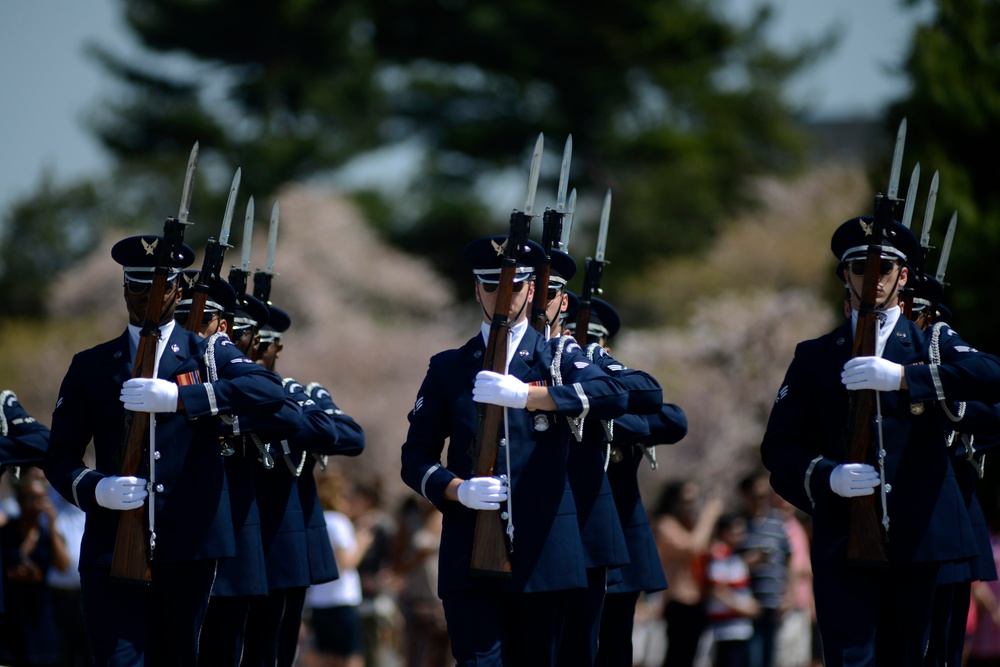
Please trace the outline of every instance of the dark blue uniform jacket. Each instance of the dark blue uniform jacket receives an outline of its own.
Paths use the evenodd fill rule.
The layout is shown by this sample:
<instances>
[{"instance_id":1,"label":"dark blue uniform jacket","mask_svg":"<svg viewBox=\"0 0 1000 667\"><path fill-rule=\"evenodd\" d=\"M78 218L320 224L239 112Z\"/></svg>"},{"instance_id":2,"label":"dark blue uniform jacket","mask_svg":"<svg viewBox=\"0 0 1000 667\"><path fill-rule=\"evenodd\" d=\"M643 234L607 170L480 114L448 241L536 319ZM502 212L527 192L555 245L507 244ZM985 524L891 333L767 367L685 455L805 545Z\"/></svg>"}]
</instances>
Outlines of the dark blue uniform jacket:
<instances>
[{"instance_id":1,"label":"dark blue uniform jacket","mask_svg":"<svg viewBox=\"0 0 1000 667\"><path fill-rule=\"evenodd\" d=\"M560 364L563 385L553 387L550 368L558 341L549 341L529 326L509 364L509 374L527 382L545 383L558 408L554 414L506 409L510 446L499 451L496 474L506 473L509 448L510 508L513 521L512 580L503 584L506 590L517 592L551 591L587 587L585 558L572 494L565 469L569 447L578 444L570 433L565 418L608 419L620 416L626 410L627 394L623 386L589 361L575 342L566 345ZM453 478L472 478L474 462L469 451L477 432L477 404L471 399L475 376L483 368L484 340L478 334L462 347L433 356L413 409L409 414L410 428L401 452L403 481L443 511L443 529L439 560L439 595L454 591L492 590L495 580L469 577L469 568L477 512L443 498L443 491ZM545 420L546 430L535 430L539 416ZM442 465L442 453L448 441L447 463Z\"/></svg>"},{"instance_id":2,"label":"dark blue uniform jacket","mask_svg":"<svg viewBox=\"0 0 1000 667\"><path fill-rule=\"evenodd\" d=\"M219 379L208 384L204 362L205 340L175 325L159 362L158 378L193 383L179 386L179 398L185 407L179 412L156 415L155 481L158 489L146 502L155 497L156 559L175 562L234 556L235 549L230 507L218 437L220 426L219 414L272 413L282 405L282 390L277 376L243 356L229 341L218 346L215 353ZM118 512L99 507L95 499L95 487L100 479L120 473L116 456L124 437L125 409L119 398L122 384L133 375L127 330L120 337L75 355L63 381L53 415L50 445L44 466L46 476L62 496L88 513L80 558L80 569L96 565L110 566L117 532ZM93 438L97 468L88 468L83 461L84 452Z\"/></svg>"},{"instance_id":3,"label":"dark blue uniform jacket","mask_svg":"<svg viewBox=\"0 0 1000 667\"><path fill-rule=\"evenodd\" d=\"M974 350L951 329L945 329L940 339L941 364L929 364L929 336L901 316L886 345L883 357L906 366L907 391L880 392L885 457L885 486L890 523L888 531L889 562L925 562L964 559L974 556L978 550L963 498L948 458L944 434L953 428L937 401L975 399L995 401L1000 389L1000 359ZM833 493L828 482L833 469L846 459L848 412L848 392L841 382L841 370L851 355L852 339L851 322L847 322L824 337L799 344L773 407L761 448L763 462L770 472L772 485L779 494L814 517L814 536L812 551L814 560L839 560L845 557L850 501ZM868 462L879 468L874 446ZM924 404L922 413L910 408L915 404Z\"/></svg>"}]
</instances>

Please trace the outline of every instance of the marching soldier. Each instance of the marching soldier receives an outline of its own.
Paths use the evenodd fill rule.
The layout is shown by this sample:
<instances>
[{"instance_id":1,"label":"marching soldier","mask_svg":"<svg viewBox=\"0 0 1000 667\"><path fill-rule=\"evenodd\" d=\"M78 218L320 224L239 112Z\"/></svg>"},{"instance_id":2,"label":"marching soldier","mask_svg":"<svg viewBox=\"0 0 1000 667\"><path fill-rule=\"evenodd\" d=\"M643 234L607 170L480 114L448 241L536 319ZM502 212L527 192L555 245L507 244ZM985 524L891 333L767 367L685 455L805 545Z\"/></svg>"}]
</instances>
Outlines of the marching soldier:
<instances>
[{"instance_id":1,"label":"marching soldier","mask_svg":"<svg viewBox=\"0 0 1000 667\"><path fill-rule=\"evenodd\" d=\"M172 263L163 302L148 308L156 260L155 248L164 238L147 235L125 238L112 248L112 258L124 268L123 294L130 324L122 336L75 355L64 379L53 414L50 445L44 465L46 476L62 496L88 513L80 558L82 600L96 665L196 665L198 640L218 562L236 553L223 462L218 449L219 415L275 411L283 404L280 383L227 342L214 348L214 374L206 366L206 342L174 324L174 309L181 293L176 277L195 257L186 245ZM151 536L151 582L147 588L111 580L110 571L120 512L143 507ZM146 459L149 467L144 476L120 476L118 454L124 438L126 410L155 414L155 448ZM141 321L159 310L158 371L155 378L131 378L133 359L139 343ZM91 439L96 453L96 468L87 467L82 458Z\"/></svg>"},{"instance_id":2,"label":"marching soldier","mask_svg":"<svg viewBox=\"0 0 1000 667\"><path fill-rule=\"evenodd\" d=\"M604 300L593 298L591 304L586 353L607 372L635 390L630 393L629 412L605 427L611 436L605 446L606 473L618 518L622 526L629 559L627 564L609 570L607 588L599 621L597 648L594 664L610 667L632 665L632 633L635 611L640 592L652 592L665 589L667 585L648 518L640 496L637 475L639 467L646 457L655 462L654 455L646 449L655 445L677 443L687 434L687 423L683 410L676 405L663 403L661 386L649 374L628 369L612 357L605 345L620 329L621 320L614 308ZM579 299L570 293L566 316L566 333L574 333Z\"/></svg>"},{"instance_id":3,"label":"marching soldier","mask_svg":"<svg viewBox=\"0 0 1000 667\"><path fill-rule=\"evenodd\" d=\"M266 443L273 439L292 437L302 425L302 419L298 405L286 399L278 412L268 415L228 415L223 418L220 453L224 458L236 545L236 556L220 562L202 634L199 663L207 667L226 665L238 667L243 659L248 635L248 620L252 603L268 595L268 582L264 553L257 470L270 471L275 466ZM255 346L261 328L268 323L269 311L265 304L249 294L236 295L232 305L234 328L210 337L209 347L231 340L248 357L257 356Z\"/></svg>"},{"instance_id":4,"label":"marching soldier","mask_svg":"<svg viewBox=\"0 0 1000 667\"><path fill-rule=\"evenodd\" d=\"M906 285L922 251L912 232L897 221L887 225L875 244L880 250L875 308L880 316L875 356L851 356L868 248L872 244L873 218L855 218L842 224L833 236L830 247L841 265L839 273L851 297L852 318L826 336L800 344L776 398L760 450L776 492L813 517L812 561L817 615L826 666L867 665L883 660L892 665L922 663L934 589L941 562L970 559L977 553L975 537L948 456L945 432L952 430L945 409L950 401L969 400L996 401L1000 393L1000 360L969 347L951 328L942 327L935 336L928 335L900 314L899 290ZM876 512L887 537L884 567L866 566L847 557L851 499L875 494ZM845 462L848 394L857 390L875 390L874 438L868 462Z\"/></svg>"},{"instance_id":5,"label":"marching soldier","mask_svg":"<svg viewBox=\"0 0 1000 667\"><path fill-rule=\"evenodd\" d=\"M316 383L306 389L292 378L284 378L283 383L287 401L292 401L302 410L302 428L291 437L271 440L269 448L275 461L273 469L256 468L256 477L267 578L267 595L254 601L250 611L243 665L291 667L295 661L306 590L310 585L335 580L339 575L316 490L314 471L318 459L324 467L328 455L358 456L364 449L364 433L356 422L336 407L326 389ZM268 305L269 317L259 336L258 363L274 373L283 348L283 334L292 325L289 315L273 305Z\"/></svg>"},{"instance_id":6,"label":"marching soldier","mask_svg":"<svg viewBox=\"0 0 1000 667\"><path fill-rule=\"evenodd\" d=\"M566 473L566 459L573 441L567 418L612 419L624 413L627 396L621 385L589 362L575 343L566 344L558 357L555 340L547 340L527 324L527 309L535 289L529 278L538 260L530 257L518 259L508 317L507 375L481 369L497 296L506 236L481 238L468 244L461 255L475 276L475 296L482 313L482 330L462 347L433 356L409 418L410 428L401 452L403 480L443 512L438 592L443 601L453 653L458 665L555 665L568 606L576 599L570 592L587 587L586 558L576 517L576 508ZM509 541L510 578L473 575L470 570L477 514L501 510ZM471 448L477 432L477 401L504 407L506 437L500 443L493 477L475 477ZM541 247L528 241L532 256L540 258ZM447 462L440 459L448 441Z\"/></svg>"}]
</instances>

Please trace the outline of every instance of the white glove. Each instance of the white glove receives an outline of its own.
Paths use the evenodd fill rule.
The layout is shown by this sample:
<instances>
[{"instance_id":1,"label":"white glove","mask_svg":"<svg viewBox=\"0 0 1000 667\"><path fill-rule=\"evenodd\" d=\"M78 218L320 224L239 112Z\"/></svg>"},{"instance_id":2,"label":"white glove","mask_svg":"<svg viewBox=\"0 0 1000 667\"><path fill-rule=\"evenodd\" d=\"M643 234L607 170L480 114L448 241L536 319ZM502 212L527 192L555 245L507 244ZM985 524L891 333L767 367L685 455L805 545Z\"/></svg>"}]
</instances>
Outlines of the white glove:
<instances>
[{"instance_id":1,"label":"white glove","mask_svg":"<svg viewBox=\"0 0 1000 667\"><path fill-rule=\"evenodd\" d=\"M146 479L131 476L116 476L102 478L96 485L95 494L96 501L100 506L114 510L131 510L142 506L148 494L146 488Z\"/></svg>"},{"instance_id":2,"label":"white glove","mask_svg":"<svg viewBox=\"0 0 1000 667\"><path fill-rule=\"evenodd\" d=\"M848 390L872 389L879 391L896 391L900 389L903 372L903 366L879 357L866 356L868 357L856 357L847 361L842 372L842 381Z\"/></svg>"},{"instance_id":3,"label":"white glove","mask_svg":"<svg viewBox=\"0 0 1000 667\"><path fill-rule=\"evenodd\" d=\"M875 487L879 486L880 482L878 473L871 465L862 463L849 463L838 465L832 472L830 478L830 486L832 491L840 496L849 498L872 495Z\"/></svg>"},{"instance_id":4,"label":"white glove","mask_svg":"<svg viewBox=\"0 0 1000 667\"><path fill-rule=\"evenodd\" d=\"M488 403L512 408L521 409L525 408L528 395L528 389L529 385L512 376L484 370L477 374L473 390L473 400L477 402Z\"/></svg>"},{"instance_id":5,"label":"white glove","mask_svg":"<svg viewBox=\"0 0 1000 667\"><path fill-rule=\"evenodd\" d=\"M461 483L457 490L459 502L467 507L476 510L498 510L500 507L499 503L507 500L507 491L505 481L497 477L475 477Z\"/></svg>"},{"instance_id":6,"label":"white glove","mask_svg":"<svg viewBox=\"0 0 1000 667\"><path fill-rule=\"evenodd\" d=\"M176 413L178 400L178 385L167 380L155 378L133 378L125 382L122 387L120 398L126 409L136 412L161 413Z\"/></svg>"}]
</instances>

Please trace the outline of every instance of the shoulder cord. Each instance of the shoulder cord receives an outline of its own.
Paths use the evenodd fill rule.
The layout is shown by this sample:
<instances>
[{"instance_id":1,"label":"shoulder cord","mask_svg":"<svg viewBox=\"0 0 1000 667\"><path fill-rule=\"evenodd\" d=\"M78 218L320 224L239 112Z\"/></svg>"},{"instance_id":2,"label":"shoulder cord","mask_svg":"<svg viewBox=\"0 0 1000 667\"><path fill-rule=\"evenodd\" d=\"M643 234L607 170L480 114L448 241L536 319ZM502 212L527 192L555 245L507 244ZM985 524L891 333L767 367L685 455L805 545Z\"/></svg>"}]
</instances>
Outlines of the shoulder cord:
<instances>
[{"instance_id":1,"label":"shoulder cord","mask_svg":"<svg viewBox=\"0 0 1000 667\"><path fill-rule=\"evenodd\" d=\"M600 420L606 436L606 440L604 460L604 470L607 471L610 462L612 445L611 444L614 438L614 421L613 420ZM585 352L588 359L593 363L596 350L602 347L597 343L590 343L586 348Z\"/></svg>"},{"instance_id":2,"label":"shoulder cord","mask_svg":"<svg viewBox=\"0 0 1000 667\"><path fill-rule=\"evenodd\" d=\"M940 341L941 329L949 325L943 322L937 322L932 326L929 356L931 363L937 365L941 364L940 345ZM966 411L966 401L959 402L958 415L954 415L949 409L946 400L942 400L938 402L946 415L952 422L958 422L963 419ZM950 447L953 443L955 435L953 430L948 437L947 445Z\"/></svg>"},{"instance_id":3,"label":"shoulder cord","mask_svg":"<svg viewBox=\"0 0 1000 667\"><path fill-rule=\"evenodd\" d=\"M317 460L322 472L326 472L328 465L329 455L322 455L313 453L313 457ZM306 393L312 398L312 393L317 387L324 388L317 382L313 382L308 384L305 388ZM332 409L324 409L325 413L333 415L341 412L339 410L335 411Z\"/></svg>"},{"instance_id":4,"label":"shoulder cord","mask_svg":"<svg viewBox=\"0 0 1000 667\"><path fill-rule=\"evenodd\" d=\"M291 451L287 440L280 440L283 458L289 470L294 477L300 477L304 466L306 458L306 452L302 452L298 465L293 463L291 457ZM282 378L282 385L284 389L288 384L296 381L292 378ZM312 402L311 396L307 399ZM264 466L267 467L266 461Z\"/></svg>"},{"instance_id":5,"label":"shoulder cord","mask_svg":"<svg viewBox=\"0 0 1000 667\"><path fill-rule=\"evenodd\" d=\"M558 338L555 352L551 363L550 372L554 386L563 386L561 371L561 360L566 343L573 340L571 337L563 335ZM570 417L566 416L572 433L578 442L582 442L583 434L584 419Z\"/></svg>"},{"instance_id":6,"label":"shoulder cord","mask_svg":"<svg viewBox=\"0 0 1000 667\"><path fill-rule=\"evenodd\" d=\"M147 484L149 529L150 533L149 540L149 560L152 561L156 546L155 515L156 473L155 469L156 455L156 413L149 413L149 439L148 458L150 475ZM166 346L167 339L157 338L152 375L153 379L158 377L159 364L162 351L159 346L161 342Z\"/></svg>"},{"instance_id":7,"label":"shoulder cord","mask_svg":"<svg viewBox=\"0 0 1000 667\"><path fill-rule=\"evenodd\" d=\"M206 346L205 362L207 378L210 383L218 380L218 372L215 354L215 350L216 342L221 338L228 338L227 334L223 332L217 332L208 338ZM223 439L221 442L221 455L226 457L234 455L235 451L230 441ZM236 417L223 414L219 414L220 417L223 422L234 426L234 432L238 432L238 421Z\"/></svg>"},{"instance_id":8,"label":"shoulder cord","mask_svg":"<svg viewBox=\"0 0 1000 667\"><path fill-rule=\"evenodd\" d=\"M887 495L885 471L885 464L886 452L884 446L883 430L882 428L883 424L881 408L880 392L875 390L876 408L876 421L878 437L878 458L880 482L880 493L882 509L882 523L888 539L889 527L889 518L887 508Z\"/></svg>"}]
</instances>

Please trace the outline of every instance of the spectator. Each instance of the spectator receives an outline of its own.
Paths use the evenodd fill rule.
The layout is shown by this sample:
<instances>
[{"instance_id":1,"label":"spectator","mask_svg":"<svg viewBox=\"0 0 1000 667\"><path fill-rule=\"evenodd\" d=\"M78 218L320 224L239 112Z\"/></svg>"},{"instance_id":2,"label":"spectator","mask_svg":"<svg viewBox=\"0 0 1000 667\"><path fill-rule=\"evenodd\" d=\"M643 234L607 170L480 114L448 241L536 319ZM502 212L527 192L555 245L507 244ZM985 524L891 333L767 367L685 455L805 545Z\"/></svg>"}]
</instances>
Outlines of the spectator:
<instances>
[{"instance_id":1,"label":"spectator","mask_svg":"<svg viewBox=\"0 0 1000 667\"><path fill-rule=\"evenodd\" d=\"M754 632L750 644L750 667L772 667L774 658L774 645L787 583L790 548L783 518L773 506L774 493L769 484L769 474L757 471L741 480L739 487L743 500L746 520L746 539L739 549L750 570L752 593L761 607L760 613L753 621Z\"/></svg>"},{"instance_id":2,"label":"spectator","mask_svg":"<svg viewBox=\"0 0 1000 667\"><path fill-rule=\"evenodd\" d=\"M396 564L397 574L405 578L399 601L406 625L405 640L406 667L443 667L453 663L443 605L437 595L437 573L442 521L442 514L432 505L420 499L417 507L421 518L421 525L412 533L406 555Z\"/></svg>"},{"instance_id":3,"label":"spectator","mask_svg":"<svg viewBox=\"0 0 1000 667\"><path fill-rule=\"evenodd\" d=\"M706 570L707 592L705 611L707 623L713 638L715 657L713 663L714 667L748 667L750 658L750 643L754 633L753 619L759 616L762 608L755 598L751 586L750 569L738 550L747 537L747 520L738 514L725 514L718 521L718 540L712 545Z\"/></svg>"},{"instance_id":4,"label":"spectator","mask_svg":"<svg viewBox=\"0 0 1000 667\"><path fill-rule=\"evenodd\" d=\"M69 557L63 537L53 529L56 517L55 507L49 498L49 487L39 468L23 468L21 478L16 487L16 498L20 513L18 517L11 517L0 530L0 548L6 576L4 607L5 611L0 624L0 663L17 665L52 665L59 660L59 640L50 591L45 581L48 570L53 567L62 571L69 567Z\"/></svg>"},{"instance_id":5,"label":"spectator","mask_svg":"<svg viewBox=\"0 0 1000 667\"><path fill-rule=\"evenodd\" d=\"M698 506L700 488L694 481L675 481L666 487L661 497L655 519L655 537L669 588L665 593L664 615L666 622L667 650L663 665L667 667L692 667L705 622L703 603L704 581L704 568L714 528L722 510L722 501L717 498L710 498L699 511Z\"/></svg>"},{"instance_id":6,"label":"spectator","mask_svg":"<svg viewBox=\"0 0 1000 667\"><path fill-rule=\"evenodd\" d=\"M356 568L371 541L371 531L364 531L356 535L353 524L343 512L345 506L344 487L347 481L338 476L324 475L319 478L317 489L327 526L328 533L340 574L337 580L311 586L306 592L306 606L311 610L310 621L315 638L316 650L320 657L317 667L360 667L365 663L361 621L358 608L362 600L360 578Z\"/></svg>"},{"instance_id":7,"label":"spectator","mask_svg":"<svg viewBox=\"0 0 1000 667\"><path fill-rule=\"evenodd\" d=\"M357 566L362 592L362 601L359 607L363 631L365 663L366 667L380 667L379 651L393 643L393 621L396 610L392 590L391 556L396 527L395 520L382 508L379 484L361 481L354 484L350 498L350 516L359 540L365 540L369 544Z\"/></svg>"},{"instance_id":8,"label":"spectator","mask_svg":"<svg viewBox=\"0 0 1000 667\"><path fill-rule=\"evenodd\" d=\"M49 495L56 508L55 530L63 537L69 559L66 570L50 568L47 575L47 582L51 592L54 612L59 634L60 656L59 667L88 667L93 664L83 616L79 571L79 560L86 513L65 500L52 490Z\"/></svg>"}]
</instances>

